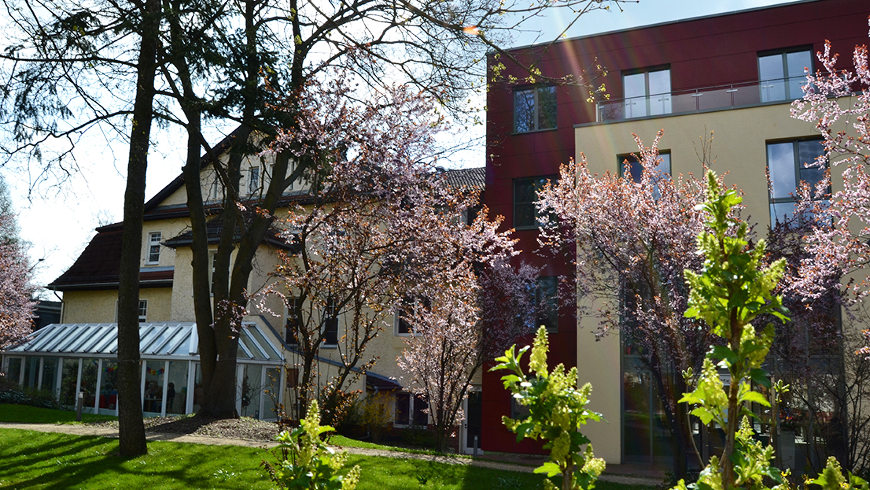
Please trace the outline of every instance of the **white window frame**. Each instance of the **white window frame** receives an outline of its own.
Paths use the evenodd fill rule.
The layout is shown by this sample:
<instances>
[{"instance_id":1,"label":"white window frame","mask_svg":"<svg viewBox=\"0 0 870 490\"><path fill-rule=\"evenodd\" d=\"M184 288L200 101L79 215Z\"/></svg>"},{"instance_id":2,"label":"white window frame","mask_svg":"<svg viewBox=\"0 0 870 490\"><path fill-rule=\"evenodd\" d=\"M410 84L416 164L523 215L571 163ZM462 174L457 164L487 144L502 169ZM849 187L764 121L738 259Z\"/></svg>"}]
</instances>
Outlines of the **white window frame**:
<instances>
[{"instance_id":1,"label":"white window frame","mask_svg":"<svg viewBox=\"0 0 870 490\"><path fill-rule=\"evenodd\" d=\"M147 303L148 303L147 299L141 299L140 297L138 304L137 313L138 311L138 319L139 323L143 323L147 322Z\"/></svg>"},{"instance_id":2,"label":"white window frame","mask_svg":"<svg viewBox=\"0 0 870 490\"><path fill-rule=\"evenodd\" d=\"M148 232L148 240L146 246L146 265L155 265L159 263L161 252L160 250L162 237L162 231ZM153 254L156 254L156 259L152 258Z\"/></svg>"},{"instance_id":3,"label":"white window frame","mask_svg":"<svg viewBox=\"0 0 870 490\"><path fill-rule=\"evenodd\" d=\"M626 119L664 115L671 114L673 110L671 75L670 70L670 66L660 66L641 69L624 71L622 74L623 94ZM626 92L626 78L638 75L643 75L644 82L643 95L629 95ZM661 92L651 93L650 74L667 72L667 92ZM634 109L634 104L638 104L638 109Z\"/></svg>"}]
</instances>

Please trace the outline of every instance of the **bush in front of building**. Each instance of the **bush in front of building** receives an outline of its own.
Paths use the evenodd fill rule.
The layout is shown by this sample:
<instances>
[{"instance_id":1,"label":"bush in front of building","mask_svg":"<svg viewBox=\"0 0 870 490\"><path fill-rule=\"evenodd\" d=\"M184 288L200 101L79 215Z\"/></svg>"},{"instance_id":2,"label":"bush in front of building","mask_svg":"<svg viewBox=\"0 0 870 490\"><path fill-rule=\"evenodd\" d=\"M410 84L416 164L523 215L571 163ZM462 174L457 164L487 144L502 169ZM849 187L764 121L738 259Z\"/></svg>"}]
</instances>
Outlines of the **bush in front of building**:
<instances>
[{"instance_id":1,"label":"bush in front of building","mask_svg":"<svg viewBox=\"0 0 870 490\"><path fill-rule=\"evenodd\" d=\"M503 355L495 360L499 363L490 371L505 370L511 372L501 377L505 387L521 405L528 407L530 415L520 420L503 417L503 422L509 430L517 434L517 441L527 438L547 440L543 447L550 450L549 460L534 470L550 478L562 474L562 490L592 489L605 467L604 459L595 457L589 439L579 430L590 421L600 421L601 415L587 408L592 388L589 382L578 389L576 385L578 377L576 367L566 371L563 364L559 364L550 373L547 366L548 338L545 326L540 326L531 349L528 374L524 373L521 364L522 357L530 346L526 346L517 351L514 344ZM544 479L544 487L553 489L557 487L548 479Z\"/></svg>"},{"instance_id":2,"label":"bush in front of building","mask_svg":"<svg viewBox=\"0 0 870 490\"><path fill-rule=\"evenodd\" d=\"M273 451L279 461L275 463L262 462L270 477L280 488L329 489L354 490L359 482L360 470L359 466L355 466L349 470L345 470L346 453L333 451L323 439L324 434L335 431L331 426L320 426L320 414L317 401L313 400L310 405L306 417L300 421L300 425L291 431L284 430L275 438L279 445Z\"/></svg>"},{"instance_id":3,"label":"bush in front of building","mask_svg":"<svg viewBox=\"0 0 870 490\"><path fill-rule=\"evenodd\" d=\"M52 392L48 390L40 390L24 388L17 383L7 379L5 375L0 374L0 403L28 405L45 408L60 408Z\"/></svg>"}]
</instances>

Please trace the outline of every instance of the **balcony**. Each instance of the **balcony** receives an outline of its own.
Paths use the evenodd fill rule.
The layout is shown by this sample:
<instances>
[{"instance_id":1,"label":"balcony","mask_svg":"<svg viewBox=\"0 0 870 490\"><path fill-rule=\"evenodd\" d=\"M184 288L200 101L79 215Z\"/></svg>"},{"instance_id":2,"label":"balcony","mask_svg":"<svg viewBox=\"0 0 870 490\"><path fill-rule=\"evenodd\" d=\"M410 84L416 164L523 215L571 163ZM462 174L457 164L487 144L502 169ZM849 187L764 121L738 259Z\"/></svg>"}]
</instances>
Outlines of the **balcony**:
<instances>
[{"instance_id":1,"label":"balcony","mask_svg":"<svg viewBox=\"0 0 870 490\"><path fill-rule=\"evenodd\" d=\"M789 101L802 97L803 93L801 86L806 83L806 77L797 77L738 83L638 97L601 102L597 104L597 122L604 123L622 121L632 119L673 115L751 106L763 104Z\"/></svg>"}]
</instances>

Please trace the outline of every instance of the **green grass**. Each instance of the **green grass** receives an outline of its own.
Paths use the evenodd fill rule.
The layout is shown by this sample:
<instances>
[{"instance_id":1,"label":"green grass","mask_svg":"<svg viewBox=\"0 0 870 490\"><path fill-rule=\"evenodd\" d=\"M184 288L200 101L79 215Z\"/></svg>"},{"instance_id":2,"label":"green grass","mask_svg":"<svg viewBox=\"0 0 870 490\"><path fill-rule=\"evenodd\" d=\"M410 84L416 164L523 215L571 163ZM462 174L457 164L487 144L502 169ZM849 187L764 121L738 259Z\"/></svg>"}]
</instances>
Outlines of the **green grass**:
<instances>
[{"instance_id":1,"label":"green grass","mask_svg":"<svg viewBox=\"0 0 870 490\"><path fill-rule=\"evenodd\" d=\"M263 459L274 460L272 456L262 449L230 446L213 446L167 442L150 442L148 456L123 460L116 455L118 443L115 439L4 429L0 433L0 487L27 488L144 488L272 488L271 483L260 465ZM422 489L542 489L541 476L460 465L450 465L425 461L351 455L348 463L361 465L361 490ZM628 487L601 482L596 488L607 490L620 490Z\"/></svg>"},{"instance_id":2,"label":"green grass","mask_svg":"<svg viewBox=\"0 0 870 490\"><path fill-rule=\"evenodd\" d=\"M329 437L329 444L344 447L362 448L418 454L429 455L440 455L437 451L430 449L410 448L398 446L391 446L353 439L339 434L334 434ZM470 456L463 454L459 454L449 453L450 456L455 457L470 458Z\"/></svg>"},{"instance_id":3,"label":"green grass","mask_svg":"<svg viewBox=\"0 0 870 490\"><path fill-rule=\"evenodd\" d=\"M42 408L24 405L10 404L0 404L0 422L28 423L41 424L64 424L77 423L75 411ZM97 422L117 419L117 417L106 415L98 415L82 413L82 422Z\"/></svg>"}]
</instances>

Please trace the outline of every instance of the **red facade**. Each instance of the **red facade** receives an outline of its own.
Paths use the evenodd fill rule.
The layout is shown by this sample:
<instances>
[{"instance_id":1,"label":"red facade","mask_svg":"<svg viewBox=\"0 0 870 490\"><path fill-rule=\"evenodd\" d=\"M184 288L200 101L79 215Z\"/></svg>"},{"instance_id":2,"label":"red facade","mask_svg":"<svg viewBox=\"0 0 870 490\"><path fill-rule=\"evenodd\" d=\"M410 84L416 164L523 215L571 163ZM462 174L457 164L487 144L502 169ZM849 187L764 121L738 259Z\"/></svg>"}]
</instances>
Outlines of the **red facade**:
<instances>
[{"instance_id":1,"label":"red facade","mask_svg":"<svg viewBox=\"0 0 870 490\"><path fill-rule=\"evenodd\" d=\"M623 99L623 75L633 70L663 67L670 68L670 90L674 92L759 80L759 54L796 47L811 48L813 53L822 49L826 38L844 55L843 62L848 63L852 46L867 43L867 22L870 6L866 0L821 0L804 2L686 20L562 41L554 44L519 48L512 53L524 62L535 64L548 78L576 74L599 63L608 71L603 81L611 99ZM486 202L492 213L505 216L505 226L514 227L514 179L555 175L561 163L574 156L574 126L596 122L596 104L586 102L586 94L578 87L556 86L556 128L524 133L514 133L514 91L530 87L521 82L515 85L504 83L493 84L487 98ZM501 425L501 416L510 414L510 401L496 374L485 373L483 383L483 407L482 450L537 453L539 446L525 442L517 444L514 436ZM563 307L560 313L558 333L551 335L551 364L561 362L568 366L576 365L576 320L571 308ZM572 273L565 265L537 256L536 230L518 230L522 259L546 267L545 275L560 275ZM505 73L525 80L525 71L509 64ZM595 387L599 389L620 389L616 387Z\"/></svg>"}]
</instances>

